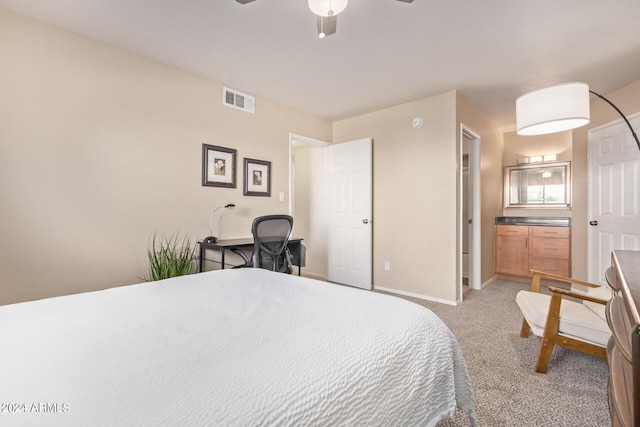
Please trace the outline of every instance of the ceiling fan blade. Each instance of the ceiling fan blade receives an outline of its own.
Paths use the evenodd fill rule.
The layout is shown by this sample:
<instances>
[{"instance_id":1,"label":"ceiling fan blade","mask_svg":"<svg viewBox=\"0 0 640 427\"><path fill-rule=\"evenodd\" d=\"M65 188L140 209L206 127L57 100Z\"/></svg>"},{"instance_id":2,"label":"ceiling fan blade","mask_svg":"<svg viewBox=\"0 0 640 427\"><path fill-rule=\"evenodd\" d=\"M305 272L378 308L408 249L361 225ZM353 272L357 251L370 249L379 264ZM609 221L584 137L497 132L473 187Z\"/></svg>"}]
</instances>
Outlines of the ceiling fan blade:
<instances>
[{"instance_id":1,"label":"ceiling fan blade","mask_svg":"<svg viewBox=\"0 0 640 427\"><path fill-rule=\"evenodd\" d=\"M246 4L254 1L256 0L236 0L237 2L241 4Z\"/></svg>"},{"instance_id":2,"label":"ceiling fan blade","mask_svg":"<svg viewBox=\"0 0 640 427\"><path fill-rule=\"evenodd\" d=\"M414 1L412 0L396 0L402 2L411 3ZM251 1L253 0L249 0Z\"/></svg>"},{"instance_id":3,"label":"ceiling fan blade","mask_svg":"<svg viewBox=\"0 0 640 427\"><path fill-rule=\"evenodd\" d=\"M322 38L333 34L336 32L337 22L337 16L323 17L325 16L317 16L317 28L319 37Z\"/></svg>"}]
</instances>

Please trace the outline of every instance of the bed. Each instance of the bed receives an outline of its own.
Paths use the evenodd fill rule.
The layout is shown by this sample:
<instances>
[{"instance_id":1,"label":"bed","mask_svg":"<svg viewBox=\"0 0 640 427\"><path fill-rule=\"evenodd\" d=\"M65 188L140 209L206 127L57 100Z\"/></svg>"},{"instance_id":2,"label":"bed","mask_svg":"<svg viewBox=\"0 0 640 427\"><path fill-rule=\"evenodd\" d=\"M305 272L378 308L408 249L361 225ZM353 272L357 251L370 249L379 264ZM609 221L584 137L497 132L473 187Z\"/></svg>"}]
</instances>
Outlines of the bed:
<instances>
[{"instance_id":1,"label":"bed","mask_svg":"<svg viewBox=\"0 0 640 427\"><path fill-rule=\"evenodd\" d=\"M474 402L467 369L456 339L438 317L423 306L395 297L259 269L235 269L203 273L160 281L0 307L0 425L57 426L276 426L433 425L454 415L457 408L466 412L475 426Z\"/></svg>"}]
</instances>

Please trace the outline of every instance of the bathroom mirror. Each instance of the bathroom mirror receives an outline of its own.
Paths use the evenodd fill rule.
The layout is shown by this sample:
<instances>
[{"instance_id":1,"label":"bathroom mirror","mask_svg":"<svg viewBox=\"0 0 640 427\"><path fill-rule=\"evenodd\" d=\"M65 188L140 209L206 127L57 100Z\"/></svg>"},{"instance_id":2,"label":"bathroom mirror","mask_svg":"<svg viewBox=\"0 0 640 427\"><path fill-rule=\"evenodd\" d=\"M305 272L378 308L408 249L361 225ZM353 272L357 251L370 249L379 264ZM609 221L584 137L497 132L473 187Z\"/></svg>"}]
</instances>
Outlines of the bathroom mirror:
<instances>
[{"instance_id":1,"label":"bathroom mirror","mask_svg":"<svg viewBox=\"0 0 640 427\"><path fill-rule=\"evenodd\" d=\"M570 162L553 162L521 165L505 167L504 178L505 192L505 207L530 208L566 208L571 206L571 181Z\"/></svg>"}]
</instances>

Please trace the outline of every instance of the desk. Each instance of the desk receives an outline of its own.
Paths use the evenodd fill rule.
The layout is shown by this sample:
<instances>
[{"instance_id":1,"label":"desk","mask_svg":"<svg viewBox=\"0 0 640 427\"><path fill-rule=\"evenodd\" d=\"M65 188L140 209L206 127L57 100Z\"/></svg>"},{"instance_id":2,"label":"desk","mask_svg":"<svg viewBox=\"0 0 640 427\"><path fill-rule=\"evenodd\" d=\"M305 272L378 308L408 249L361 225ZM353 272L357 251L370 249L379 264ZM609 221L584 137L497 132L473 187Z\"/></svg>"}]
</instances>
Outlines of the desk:
<instances>
[{"instance_id":1,"label":"desk","mask_svg":"<svg viewBox=\"0 0 640 427\"><path fill-rule=\"evenodd\" d=\"M214 243L210 243L199 241L200 252L199 255L199 272L203 271L206 250L218 250L221 254L221 269L225 269L225 252L229 249L252 249L254 245L254 240L251 236L250 238L228 239L220 239ZM290 238L288 242L288 248L292 255L292 265L299 267L298 274L300 277L301 273L301 267L305 265L305 257L303 251L302 238Z\"/></svg>"}]
</instances>

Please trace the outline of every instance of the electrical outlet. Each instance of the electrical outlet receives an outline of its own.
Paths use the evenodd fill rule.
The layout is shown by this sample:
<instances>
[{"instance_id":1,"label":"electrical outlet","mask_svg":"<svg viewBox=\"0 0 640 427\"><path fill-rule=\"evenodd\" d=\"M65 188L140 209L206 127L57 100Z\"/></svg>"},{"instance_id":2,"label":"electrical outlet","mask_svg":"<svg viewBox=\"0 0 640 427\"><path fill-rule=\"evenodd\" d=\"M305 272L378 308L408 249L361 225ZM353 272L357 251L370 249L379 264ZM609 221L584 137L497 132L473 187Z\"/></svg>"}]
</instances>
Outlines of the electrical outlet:
<instances>
[{"instance_id":1,"label":"electrical outlet","mask_svg":"<svg viewBox=\"0 0 640 427\"><path fill-rule=\"evenodd\" d=\"M386 271L390 271L390 263L389 261L385 261L384 264L384 270Z\"/></svg>"}]
</instances>

